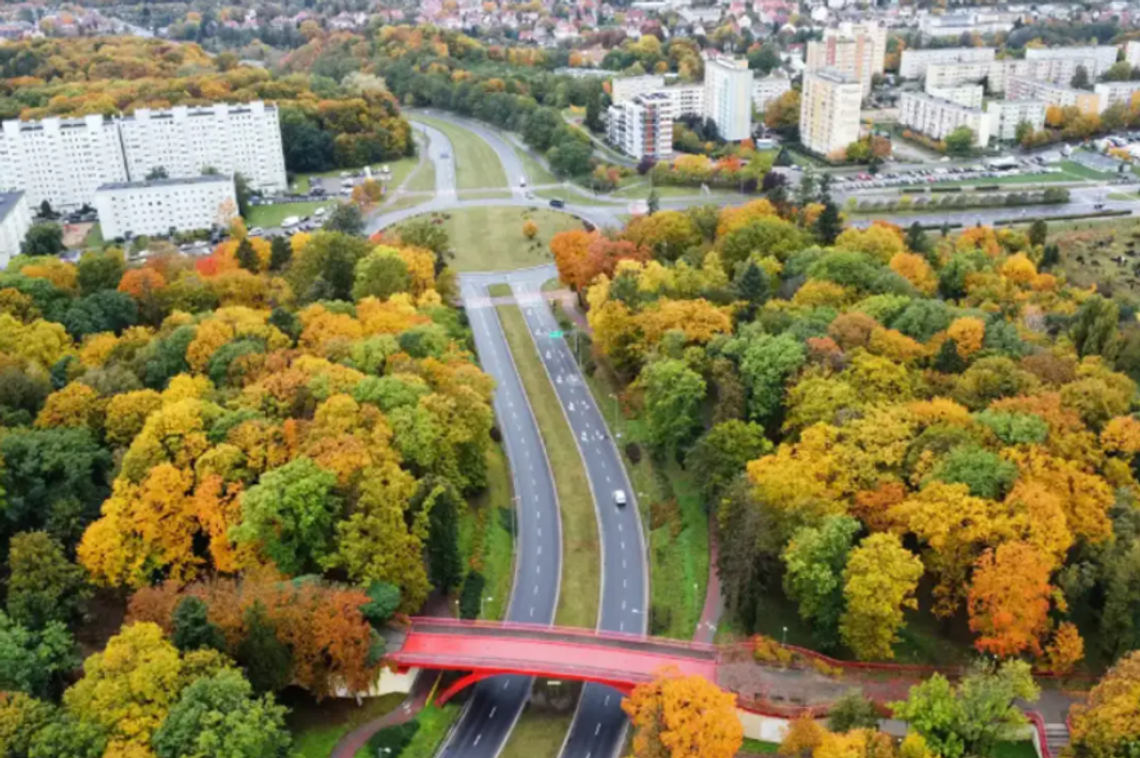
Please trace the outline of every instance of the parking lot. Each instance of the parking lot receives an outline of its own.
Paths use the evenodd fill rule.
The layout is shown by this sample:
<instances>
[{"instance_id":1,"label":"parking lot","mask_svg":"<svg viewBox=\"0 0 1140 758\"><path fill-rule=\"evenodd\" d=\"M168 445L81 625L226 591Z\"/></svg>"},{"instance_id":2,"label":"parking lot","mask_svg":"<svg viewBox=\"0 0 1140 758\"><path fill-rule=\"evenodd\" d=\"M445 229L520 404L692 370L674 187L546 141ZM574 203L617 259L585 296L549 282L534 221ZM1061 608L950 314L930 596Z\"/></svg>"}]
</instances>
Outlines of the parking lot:
<instances>
[{"instance_id":1,"label":"parking lot","mask_svg":"<svg viewBox=\"0 0 1140 758\"><path fill-rule=\"evenodd\" d=\"M992 162L966 166L940 167L903 172L883 172L873 175L865 173L848 176L838 176L833 179L832 187L841 190L856 190L901 188L946 182L961 182L974 181L985 184L988 180L1008 180L1012 177L1024 177L1031 182L1031 177L1043 177L1065 173L1062 168L1048 164L1047 158L1004 159L1001 163Z\"/></svg>"}]
</instances>

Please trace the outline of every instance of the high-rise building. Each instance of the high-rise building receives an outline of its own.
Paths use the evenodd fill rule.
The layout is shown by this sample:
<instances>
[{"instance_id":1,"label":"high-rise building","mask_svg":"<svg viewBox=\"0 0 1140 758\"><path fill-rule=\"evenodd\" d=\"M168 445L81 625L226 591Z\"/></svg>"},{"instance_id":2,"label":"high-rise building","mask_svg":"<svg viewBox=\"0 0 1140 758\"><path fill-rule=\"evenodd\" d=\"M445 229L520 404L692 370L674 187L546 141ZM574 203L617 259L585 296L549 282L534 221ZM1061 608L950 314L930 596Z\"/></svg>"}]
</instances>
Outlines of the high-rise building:
<instances>
[{"instance_id":1,"label":"high-rise building","mask_svg":"<svg viewBox=\"0 0 1140 758\"><path fill-rule=\"evenodd\" d=\"M105 184L96 190L94 204L99 216L102 233L106 239L124 238L128 235L165 235L171 230L190 231L228 225L237 212L235 186L231 176L207 175L184 179L169 179Z\"/></svg>"},{"instance_id":2,"label":"high-rise building","mask_svg":"<svg viewBox=\"0 0 1140 758\"><path fill-rule=\"evenodd\" d=\"M660 75L646 75L640 76L614 77L611 82L611 99L613 104L618 105L629 101L641 94L661 89L665 86L665 78Z\"/></svg>"},{"instance_id":3,"label":"high-rise building","mask_svg":"<svg viewBox=\"0 0 1140 758\"><path fill-rule=\"evenodd\" d=\"M647 157L657 160L669 160L672 156L672 127L675 116L671 97L663 91L643 93L619 105L611 105L608 110L607 140L631 157L639 160Z\"/></svg>"},{"instance_id":4,"label":"high-rise building","mask_svg":"<svg viewBox=\"0 0 1140 758\"><path fill-rule=\"evenodd\" d=\"M974 144L984 146L989 142L989 120L984 112L979 108L966 106L925 93L904 92L899 99L899 124L937 140L943 139L960 127L968 127L974 135Z\"/></svg>"},{"instance_id":5,"label":"high-rise building","mask_svg":"<svg viewBox=\"0 0 1140 758\"><path fill-rule=\"evenodd\" d=\"M32 226L32 214L24 192L17 191L8 193L0 192L0 270L5 269L9 260L20 253L21 246L27 231Z\"/></svg>"},{"instance_id":6,"label":"high-rise building","mask_svg":"<svg viewBox=\"0 0 1140 758\"><path fill-rule=\"evenodd\" d=\"M1015 76L1059 84L1068 85L1079 68L1083 66L1093 80L1100 72L1098 60L1091 57L1061 56L1060 57L1025 59L1009 59L989 61L967 61L932 63L927 65L925 82L928 90L932 87L939 88L955 86L966 83L985 83L991 93L1006 92L1008 79Z\"/></svg>"},{"instance_id":7,"label":"high-rise building","mask_svg":"<svg viewBox=\"0 0 1140 758\"><path fill-rule=\"evenodd\" d=\"M1094 91L1099 97L1099 105L1101 113L1118 102L1122 103L1129 108L1140 90L1140 81L1114 81L1094 84Z\"/></svg>"},{"instance_id":8,"label":"high-rise building","mask_svg":"<svg viewBox=\"0 0 1140 758\"><path fill-rule=\"evenodd\" d=\"M734 142L750 138L752 130L752 75L746 59L705 56L705 107L706 117L715 123L720 137L727 141Z\"/></svg>"},{"instance_id":9,"label":"high-rise building","mask_svg":"<svg viewBox=\"0 0 1140 758\"><path fill-rule=\"evenodd\" d=\"M925 90L928 95L950 101L966 107L980 109L984 99L984 87L979 84L964 84L951 87L935 87L927 86Z\"/></svg>"},{"instance_id":10,"label":"high-rise building","mask_svg":"<svg viewBox=\"0 0 1140 758\"><path fill-rule=\"evenodd\" d=\"M830 155L844 149L859 138L859 123L862 89L859 80L851 75L828 69L804 73L800 120L801 143L808 149L821 155Z\"/></svg>"},{"instance_id":11,"label":"high-rise building","mask_svg":"<svg viewBox=\"0 0 1140 758\"><path fill-rule=\"evenodd\" d=\"M689 116L693 116L704 119L705 115L705 88L703 84L680 84L666 87L658 91L663 92L669 97L673 108L673 117L679 119Z\"/></svg>"},{"instance_id":12,"label":"high-rise building","mask_svg":"<svg viewBox=\"0 0 1140 758\"><path fill-rule=\"evenodd\" d=\"M155 169L162 168L170 178L192 178L210 167L223 174L242 173L254 188L270 191L284 190L287 184L277 107L259 102L238 105L222 104L200 107L181 106L165 111L140 110L133 116L108 119L97 115L76 119L47 118L41 121L5 121L0 129L0 189L18 188L27 192L29 205L38 206L45 199L55 208L70 208L92 203L99 185L142 180Z\"/></svg>"},{"instance_id":13,"label":"high-rise building","mask_svg":"<svg viewBox=\"0 0 1140 758\"><path fill-rule=\"evenodd\" d=\"M860 82L864 98L870 93L874 76L884 72L886 31L873 22L854 24L846 22L837 28L826 29L822 40L808 41L806 55L806 71L818 71L824 69L832 69L854 77Z\"/></svg>"},{"instance_id":14,"label":"high-rise building","mask_svg":"<svg viewBox=\"0 0 1140 758\"><path fill-rule=\"evenodd\" d=\"M1125 59L1133 69L1140 67L1140 41L1130 40L1125 44Z\"/></svg>"},{"instance_id":15,"label":"high-rise building","mask_svg":"<svg viewBox=\"0 0 1140 758\"><path fill-rule=\"evenodd\" d=\"M1117 62L1118 48L1113 45L1100 45L1098 46L1077 46L1073 47L1027 48L1025 52L1025 59L1029 61L1048 59L1091 59L1093 63L1088 73L1092 81Z\"/></svg>"},{"instance_id":16,"label":"high-rise building","mask_svg":"<svg viewBox=\"0 0 1140 758\"><path fill-rule=\"evenodd\" d=\"M907 49L902 52L899 70L899 75L905 79L917 79L925 76L927 67L934 63L985 62L994 60L995 52L994 48L980 47L961 48Z\"/></svg>"},{"instance_id":17,"label":"high-rise building","mask_svg":"<svg viewBox=\"0 0 1140 758\"><path fill-rule=\"evenodd\" d=\"M789 77L780 73L773 73L767 76L754 78L752 89L752 99L754 107L759 111L764 111L772 102L791 89L791 83Z\"/></svg>"}]
</instances>

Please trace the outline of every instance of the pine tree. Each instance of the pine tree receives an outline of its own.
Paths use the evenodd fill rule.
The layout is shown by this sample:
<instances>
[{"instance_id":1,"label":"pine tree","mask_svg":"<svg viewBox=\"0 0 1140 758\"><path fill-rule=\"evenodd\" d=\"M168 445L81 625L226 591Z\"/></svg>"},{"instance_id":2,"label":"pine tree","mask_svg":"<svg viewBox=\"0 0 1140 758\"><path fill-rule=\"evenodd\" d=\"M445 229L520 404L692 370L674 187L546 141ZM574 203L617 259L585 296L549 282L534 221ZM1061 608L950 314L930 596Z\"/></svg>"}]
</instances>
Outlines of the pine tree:
<instances>
[{"instance_id":1,"label":"pine tree","mask_svg":"<svg viewBox=\"0 0 1140 758\"><path fill-rule=\"evenodd\" d=\"M651 216L658 212L660 205L660 198L655 188L652 188L647 200L648 214Z\"/></svg>"},{"instance_id":2,"label":"pine tree","mask_svg":"<svg viewBox=\"0 0 1140 758\"><path fill-rule=\"evenodd\" d=\"M935 359L934 368L942 373L951 374L957 374L962 372L966 368L966 363L959 354L956 341L950 337L943 342Z\"/></svg>"},{"instance_id":3,"label":"pine tree","mask_svg":"<svg viewBox=\"0 0 1140 758\"><path fill-rule=\"evenodd\" d=\"M173 615L173 632L172 639L176 647L184 652L206 648L220 650L225 650L225 640L218 626L208 621L208 608L202 600L196 597L188 596L179 603Z\"/></svg>"},{"instance_id":4,"label":"pine tree","mask_svg":"<svg viewBox=\"0 0 1140 758\"><path fill-rule=\"evenodd\" d=\"M584 125L592 132L601 132L603 129L603 124L601 118L600 94L596 92L588 98Z\"/></svg>"},{"instance_id":5,"label":"pine tree","mask_svg":"<svg viewBox=\"0 0 1140 758\"><path fill-rule=\"evenodd\" d=\"M737 296L747 304L741 311L741 320L747 322L753 320L758 309L768 298L770 291L770 284L767 272L754 261L749 261L736 283Z\"/></svg>"},{"instance_id":6,"label":"pine tree","mask_svg":"<svg viewBox=\"0 0 1140 758\"><path fill-rule=\"evenodd\" d=\"M925 232L920 223L916 221L908 228L905 241L907 248L913 252L921 254L926 252L929 247L929 241Z\"/></svg>"},{"instance_id":7,"label":"pine tree","mask_svg":"<svg viewBox=\"0 0 1140 758\"><path fill-rule=\"evenodd\" d=\"M235 256L240 267L253 273L258 273L259 269L259 259L248 238L241 240L236 251Z\"/></svg>"},{"instance_id":8,"label":"pine tree","mask_svg":"<svg viewBox=\"0 0 1140 758\"><path fill-rule=\"evenodd\" d=\"M838 208L834 203L829 200L817 219L815 225L815 233L820 243L824 245L832 245L842 230L842 225Z\"/></svg>"},{"instance_id":9,"label":"pine tree","mask_svg":"<svg viewBox=\"0 0 1140 758\"><path fill-rule=\"evenodd\" d=\"M285 268L291 260L292 256L292 248L288 239L282 236L280 237L274 237L271 244L271 252L269 264L270 271L279 271Z\"/></svg>"},{"instance_id":10,"label":"pine tree","mask_svg":"<svg viewBox=\"0 0 1140 758\"><path fill-rule=\"evenodd\" d=\"M1049 269L1057 265L1061 262L1061 256L1059 246L1055 242L1054 244L1045 245L1040 268L1043 270Z\"/></svg>"}]
</instances>

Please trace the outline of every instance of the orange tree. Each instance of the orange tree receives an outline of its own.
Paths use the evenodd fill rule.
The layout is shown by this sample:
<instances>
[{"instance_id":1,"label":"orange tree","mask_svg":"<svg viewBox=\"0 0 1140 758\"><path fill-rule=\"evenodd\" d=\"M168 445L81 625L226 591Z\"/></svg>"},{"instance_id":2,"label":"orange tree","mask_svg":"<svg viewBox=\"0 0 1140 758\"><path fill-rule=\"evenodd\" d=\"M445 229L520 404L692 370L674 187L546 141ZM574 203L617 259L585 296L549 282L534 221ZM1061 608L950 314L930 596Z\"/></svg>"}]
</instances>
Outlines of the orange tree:
<instances>
[{"instance_id":1,"label":"orange tree","mask_svg":"<svg viewBox=\"0 0 1140 758\"><path fill-rule=\"evenodd\" d=\"M716 685L699 676L681 677L665 672L652 683L638 686L621 705L635 727L634 754L640 758L661 756L669 758L732 758L743 744L743 728L735 712L735 695L721 691Z\"/></svg>"}]
</instances>

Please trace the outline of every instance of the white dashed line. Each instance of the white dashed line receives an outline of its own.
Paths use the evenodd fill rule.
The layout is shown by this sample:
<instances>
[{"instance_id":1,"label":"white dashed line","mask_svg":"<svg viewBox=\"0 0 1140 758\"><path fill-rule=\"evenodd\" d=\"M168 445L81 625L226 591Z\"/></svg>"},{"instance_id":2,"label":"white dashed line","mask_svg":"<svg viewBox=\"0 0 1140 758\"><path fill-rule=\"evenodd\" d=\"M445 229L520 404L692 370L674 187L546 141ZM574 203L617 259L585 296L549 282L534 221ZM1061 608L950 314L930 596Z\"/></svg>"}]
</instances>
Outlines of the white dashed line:
<instances>
[{"instance_id":1,"label":"white dashed line","mask_svg":"<svg viewBox=\"0 0 1140 758\"><path fill-rule=\"evenodd\" d=\"M497 711L497 706L494 706L489 714L488 719L492 719L495 715Z\"/></svg>"},{"instance_id":2,"label":"white dashed line","mask_svg":"<svg viewBox=\"0 0 1140 758\"><path fill-rule=\"evenodd\" d=\"M599 722L596 726L595 732L595 736L596 736L600 733L601 723Z\"/></svg>"},{"instance_id":3,"label":"white dashed line","mask_svg":"<svg viewBox=\"0 0 1140 758\"><path fill-rule=\"evenodd\" d=\"M473 743L473 746L477 746L479 743L481 739L481 734L477 735Z\"/></svg>"}]
</instances>

